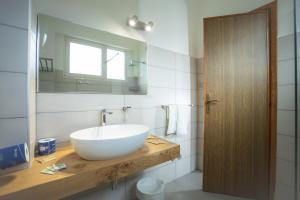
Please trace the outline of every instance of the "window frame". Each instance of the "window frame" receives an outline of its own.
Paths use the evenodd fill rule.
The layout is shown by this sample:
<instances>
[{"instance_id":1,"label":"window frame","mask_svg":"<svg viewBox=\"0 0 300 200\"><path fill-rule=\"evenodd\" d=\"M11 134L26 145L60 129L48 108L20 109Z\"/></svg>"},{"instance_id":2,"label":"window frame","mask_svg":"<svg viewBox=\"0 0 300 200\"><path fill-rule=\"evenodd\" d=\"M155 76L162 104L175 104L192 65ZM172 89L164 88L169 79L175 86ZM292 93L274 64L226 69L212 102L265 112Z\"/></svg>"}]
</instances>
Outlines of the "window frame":
<instances>
[{"instance_id":1,"label":"window frame","mask_svg":"<svg viewBox=\"0 0 300 200\"><path fill-rule=\"evenodd\" d=\"M129 63L129 58L128 51L125 50L127 49L122 48L104 45L97 42L90 41L88 40L70 37L65 37L65 53L66 51L65 60L65 76L76 79L98 80L102 81L106 81L114 83L123 82L123 83L128 81L127 73L128 67L127 67ZM102 62L101 71L101 75L77 74L79 73L70 73L70 43L75 43L83 45L88 46L99 48L101 49L102 53L102 59L101 64ZM110 49L118 51L124 52L125 56L125 61L124 80L118 79L111 79L107 77L107 49Z\"/></svg>"},{"instance_id":2,"label":"window frame","mask_svg":"<svg viewBox=\"0 0 300 200\"><path fill-rule=\"evenodd\" d=\"M127 81L127 73L128 75L127 71L129 66L130 61L129 63L129 59L128 52L126 50L119 48L110 46L106 46L105 53L105 65L106 75L106 79L113 82L120 82L120 81L122 82ZM125 66L123 67L125 67L124 72L124 78L125 78L124 80L120 79L112 79L107 77L107 50L109 49L117 51L124 52L125 58L125 63L124 61Z\"/></svg>"},{"instance_id":3,"label":"window frame","mask_svg":"<svg viewBox=\"0 0 300 200\"><path fill-rule=\"evenodd\" d=\"M74 78L82 79L82 78L86 79L105 80L104 78L106 75L105 67L103 65L103 59L106 54L103 45L93 42L87 40L74 38L70 37L66 37L65 40L66 53L65 60L65 75L69 77ZM89 46L93 47L100 48L102 52L101 69L101 75L92 75L86 74L70 73L70 44L72 43L76 43L82 45Z\"/></svg>"}]
</instances>

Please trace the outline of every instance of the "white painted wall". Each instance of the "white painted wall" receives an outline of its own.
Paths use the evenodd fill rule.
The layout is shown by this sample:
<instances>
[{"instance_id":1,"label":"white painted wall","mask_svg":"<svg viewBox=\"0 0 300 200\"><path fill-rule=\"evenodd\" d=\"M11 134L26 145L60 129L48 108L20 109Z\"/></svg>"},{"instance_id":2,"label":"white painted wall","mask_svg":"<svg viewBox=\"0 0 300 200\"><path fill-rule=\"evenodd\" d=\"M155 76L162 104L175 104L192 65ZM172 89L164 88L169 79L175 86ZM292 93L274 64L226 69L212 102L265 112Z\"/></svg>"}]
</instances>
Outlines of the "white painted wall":
<instances>
[{"instance_id":1,"label":"white painted wall","mask_svg":"<svg viewBox=\"0 0 300 200\"><path fill-rule=\"evenodd\" d=\"M185 0L150 0L108 0L84 0L36 0L37 7L40 12L70 21L76 23L123 36L147 42L150 45L152 45L176 52L188 55L188 47L187 12ZM155 22L153 32L149 33L134 30L126 25L127 18L133 15L137 15L142 20L146 22L151 21Z\"/></svg>"},{"instance_id":2,"label":"white painted wall","mask_svg":"<svg viewBox=\"0 0 300 200\"><path fill-rule=\"evenodd\" d=\"M41 12L71 21L80 24L128 37L147 42L148 44L169 50L199 58L203 57L203 18L207 17L241 13L250 11L272 1L272 0L179 0L108 0L51 0L36 0L38 7ZM154 21L154 27L153 32L147 33L133 30L126 25L126 19L134 14L138 15L140 19L147 22Z\"/></svg>"},{"instance_id":3,"label":"white painted wall","mask_svg":"<svg viewBox=\"0 0 300 200\"><path fill-rule=\"evenodd\" d=\"M138 0L108 0L65 0L35 0L39 12L50 15L55 17L60 18L82 25L101 30L106 31L120 35L137 39L143 40L143 37L136 31L127 27L126 22L128 17L138 13Z\"/></svg>"},{"instance_id":4,"label":"white painted wall","mask_svg":"<svg viewBox=\"0 0 300 200\"><path fill-rule=\"evenodd\" d=\"M189 31L189 50L190 54L188 55L199 58L203 57L203 18L207 17L218 16L247 12L266 4L273 0L185 0L187 4L188 13Z\"/></svg>"},{"instance_id":5,"label":"white painted wall","mask_svg":"<svg viewBox=\"0 0 300 200\"><path fill-rule=\"evenodd\" d=\"M188 21L186 1L182 0L139 0L139 5L138 9L141 19L147 21L152 20L155 25L153 31L150 33L143 34L147 42L152 45L169 50L180 53L184 54L189 55L188 40L189 42L188 33Z\"/></svg>"}]
</instances>

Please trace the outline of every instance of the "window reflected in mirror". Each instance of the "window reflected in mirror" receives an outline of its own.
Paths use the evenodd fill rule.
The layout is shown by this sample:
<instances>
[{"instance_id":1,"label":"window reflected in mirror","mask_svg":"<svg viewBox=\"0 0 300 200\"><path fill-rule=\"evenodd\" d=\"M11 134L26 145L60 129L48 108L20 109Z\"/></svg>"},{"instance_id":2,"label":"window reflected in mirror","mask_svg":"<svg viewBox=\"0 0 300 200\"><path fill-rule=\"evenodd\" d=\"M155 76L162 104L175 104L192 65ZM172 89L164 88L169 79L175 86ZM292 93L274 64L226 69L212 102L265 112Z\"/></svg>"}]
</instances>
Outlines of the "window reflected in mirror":
<instances>
[{"instance_id":1,"label":"window reflected in mirror","mask_svg":"<svg viewBox=\"0 0 300 200\"><path fill-rule=\"evenodd\" d=\"M110 33L73 23L47 15L39 14L38 19L39 55L38 92L57 93L95 93L118 94L136 94L138 95L147 94L147 81L146 44L143 42L120 36Z\"/></svg>"}]
</instances>

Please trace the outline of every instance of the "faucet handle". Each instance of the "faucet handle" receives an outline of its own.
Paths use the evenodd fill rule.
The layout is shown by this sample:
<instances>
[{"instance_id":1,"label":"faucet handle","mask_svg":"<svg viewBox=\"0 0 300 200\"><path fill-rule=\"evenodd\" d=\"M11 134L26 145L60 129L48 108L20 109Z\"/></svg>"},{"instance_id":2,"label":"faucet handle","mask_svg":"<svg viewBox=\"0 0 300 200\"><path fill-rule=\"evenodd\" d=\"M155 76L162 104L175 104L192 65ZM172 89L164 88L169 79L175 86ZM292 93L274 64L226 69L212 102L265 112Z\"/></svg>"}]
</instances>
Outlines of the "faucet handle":
<instances>
[{"instance_id":1,"label":"faucet handle","mask_svg":"<svg viewBox=\"0 0 300 200\"><path fill-rule=\"evenodd\" d=\"M110 111L109 113L107 110L108 109L101 109L100 111L105 114L109 114L110 115L114 113Z\"/></svg>"},{"instance_id":2,"label":"faucet handle","mask_svg":"<svg viewBox=\"0 0 300 200\"><path fill-rule=\"evenodd\" d=\"M133 107L130 106L125 106L121 109L125 112L129 109Z\"/></svg>"}]
</instances>

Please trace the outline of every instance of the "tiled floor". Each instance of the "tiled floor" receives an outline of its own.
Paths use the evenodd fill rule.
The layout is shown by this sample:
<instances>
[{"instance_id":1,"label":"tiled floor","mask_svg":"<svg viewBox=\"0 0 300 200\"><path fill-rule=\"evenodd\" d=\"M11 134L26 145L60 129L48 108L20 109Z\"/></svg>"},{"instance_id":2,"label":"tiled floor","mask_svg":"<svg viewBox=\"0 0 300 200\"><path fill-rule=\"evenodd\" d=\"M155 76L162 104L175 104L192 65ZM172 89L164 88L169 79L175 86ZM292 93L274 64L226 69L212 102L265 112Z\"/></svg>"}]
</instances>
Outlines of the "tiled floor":
<instances>
[{"instance_id":1,"label":"tiled floor","mask_svg":"<svg viewBox=\"0 0 300 200\"><path fill-rule=\"evenodd\" d=\"M191 173L180 178L166 185L166 190L165 199L168 200L247 200L243 198L231 197L233 196L222 195L211 193L203 192L202 189L202 173L196 171L196 172Z\"/></svg>"}]
</instances>

